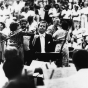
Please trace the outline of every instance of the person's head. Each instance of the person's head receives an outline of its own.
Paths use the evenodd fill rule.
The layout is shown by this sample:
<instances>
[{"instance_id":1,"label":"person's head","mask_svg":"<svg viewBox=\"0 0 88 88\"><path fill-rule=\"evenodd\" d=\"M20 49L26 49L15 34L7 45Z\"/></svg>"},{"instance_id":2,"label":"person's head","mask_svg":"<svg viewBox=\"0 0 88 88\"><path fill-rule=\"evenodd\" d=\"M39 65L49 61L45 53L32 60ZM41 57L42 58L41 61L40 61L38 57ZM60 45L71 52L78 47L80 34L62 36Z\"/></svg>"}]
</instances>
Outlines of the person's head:
<instances>
[{"instance_id":1,"label":"person's head","mask_svg":"<svg viewBox=\"0 0 88 88\"><path fill-rule=\"evenodd\" d=\"M4 53L5 61L3 65L3 69L6 76L9 80L21 75L23 67L23 62L19 55L17 48L12 46L10 46L6 48Z\"/></svg>"},{"instance_id":2,"label":"person's head","mask_svg":"<svg viewBox=\"0 0 88 88\"><path fill-rule=\"evenodd\" d=\"M77 50L73 52L73 54L72 59L75 66L77 70L88 68L88 51L86 50L82 50L84 49L80 50Z\"/></svg>"},{"instance_id":3,"label":"person's head","mask_svg":"<svg viewBox=\"0 0 88 88\"><path fill-rule=\"evenodd\" d=\"M59 9L59 4L55 4L55 8L58 9Z\"/></svg>"},{"instance_id":4,"label":"person's head","mask_svg":"<svg viewBox=\"0 0 88 88\"><path fill-rule=\"evenodd\" d=\"M52 9L54 6L54 4L53 3L50 4L51 6Z\"/></svg>"},{"instance_id":5,"label":"person's head","mask_svg":"<svg viewBox=\"0 0 88 88\"><path fill-rule=\"evenodd\" d=\"M7 9L9 6L9 4L4 5L6 6Z\"/></svg>"},{"instance_id":6,"label":"person's head","mask_svg":"<svg viewBox=\"0 0 88 88\"><path fill-rule=\"evenodd\" d=\"M27 24L27 20L24 18L20 20L20 22L21 28L25 28Z\"/></svg>"},{"instance_id":7,"label":"person's head","mask_svg":"<svg viewBox=\"0 0 88 88\"><path fill-rule=\"evenodd\" d=\"M67 6L66 4L65 9L68 10L69 8L68 4Z\"/></svg>"},{"instance_id":8,"label":"person's head","mask_svg":"<svg viewBox=\"0 0 88 88\"><path fill-rule=\"evenodd\" d=\"M75 12L76 11L78 10L78 6L76 4L74 8L75 8Z\"/></svg>"},{"instance_id":9,"label":"person's head","mask_svg":"<svg viewBox=\"0 0 88 88\"><path fill-rule=\"evenodd\" d=\"M25 13L26 12L27 13L29 9L26 5L24 8Z\"/></svg>"},{"instance_id":10,"label":"person's head","mask_svg":"<svg viewBox=\"0 0 88 88\"><path fill-rule=\"evenodd\" d=\"M66 21L62 21L62 25L61 25L63 30L68 30L69 25L68 24Z\"/></svg>"},{"instance_id":11,"label":"person's head","mask_svg":"<svg viewBox=\"0 0 88 88\"><path fill-rule=\"evenodd\" d=\"M52 17L53 24L55 25L59 25L60 23L60 19L57 17Z\"/></svg>"},{"instance_id":12,"label":"person's head","mask_svg":"<svg viewBox=\"0 0 88 88\"><path fill-rule=\"evenodd\" d=\"M20 0L15 1L17 2L18 5L20 2Z\"/></svg>"},{"instance_id":13,"label":"person's head","mask_svg":"<svg viewBox=\"0 0 88 88\"><path fill-rule=\"evenodd\" d=\"M30 25L33 21L33 16L28 16L27 20Z\"/></svg>"},{"instance_id":14,"label":"person's head","mask_svg":"<svg viewBox=\"0 0 88 88\"><path fill-rule=\"evenodd\" d=\"M1 31L5 28L5 24L2 22L0 22L0 31Z\"/></svg>"},{"instance_id":15,"label":"person's head","mask_svg":"<svg viewBox=\"0 0 88 88\"><path fill-rule=\"evenodd\" d=\"M38 32L42 34L46 32L45 31L47 30L47 22L45 21L40 21L39 25L38 26Z\"/></svg>"},{"instance_id":16,"label":"person's head","mask_svg":"<svg viewBox=\"0 0 88 88\"><path fill-rule=\"evenodd\" d=\"M11 31L15 31L18 30L19 26L19 24L14 22L13 21L10 25L10 29Z\"/></svg>"},{"instance_id":17,"label":"person's head","mask_svg":"<svg viewBox=\"0 0 88 88\"><path fill-rule=\"evenodd\" d=\"M19 53L16 47L14 46L7 46L4 52L4 56L6 61L9 60L13 59L14 58L19 55Z\"/></svg>"},{"instance_id":18,"label":"person's head","mask_svg":"<svg viewBox=\"0 0 88 88\"><path fill-rule=\"evenodd\" d=\"M1 10L4 10L4 6L1 6Z\"/></svg>"}]
</instances>

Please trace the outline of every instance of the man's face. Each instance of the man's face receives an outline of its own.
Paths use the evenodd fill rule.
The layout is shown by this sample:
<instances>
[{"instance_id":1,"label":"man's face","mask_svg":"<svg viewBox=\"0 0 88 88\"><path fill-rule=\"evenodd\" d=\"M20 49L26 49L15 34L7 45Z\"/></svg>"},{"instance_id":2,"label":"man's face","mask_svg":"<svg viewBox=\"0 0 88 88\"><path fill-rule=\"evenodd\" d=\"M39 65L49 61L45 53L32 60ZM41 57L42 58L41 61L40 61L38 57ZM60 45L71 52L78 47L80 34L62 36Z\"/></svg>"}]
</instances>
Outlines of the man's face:
<instances>
[{"instance_id":1,"label":"man's face","mask_svg":"<svg viewBox=\"0 0 88 88\"><path fill-rule=\"evenodd\" d=\"M22 21L21 23L21 27L24 28L26 27L27 22L26 21Z\"/></svg>"},{"instance_id":2,"label":"man's face","mask_svg":"<svg viewBox=\"0 0 88 88\"><path fill-rule=\"evenodd\" d=\"M53 23L55 24L57 19L59 18L55 17L52 17Z\"/></svg>"},{"instance_id":3,"label":"man's face","mask_svg":"<svg viewBox=\"0 0 88 88\"><path fill-rule=\"evenodd\" d=\"M46 23L40 23L39 28L39 33L43 34L46 30Z\"/></svg>"}]
</instances>

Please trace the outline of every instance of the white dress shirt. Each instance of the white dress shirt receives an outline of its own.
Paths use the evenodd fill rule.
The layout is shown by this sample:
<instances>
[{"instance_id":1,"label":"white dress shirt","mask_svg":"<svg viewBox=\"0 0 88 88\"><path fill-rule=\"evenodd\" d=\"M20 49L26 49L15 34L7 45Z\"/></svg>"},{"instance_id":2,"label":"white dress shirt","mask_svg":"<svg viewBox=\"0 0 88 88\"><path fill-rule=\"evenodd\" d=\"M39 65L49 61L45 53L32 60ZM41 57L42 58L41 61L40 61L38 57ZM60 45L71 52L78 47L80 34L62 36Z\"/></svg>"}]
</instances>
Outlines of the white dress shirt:
<instances>
[{"instance_id":1,"label":"white dress shirt","mask_svg":"<svg viewBox=\"0 0 88 88\"><path fill-rule=\"evenodd\" d=\"M40 35L40 39L41 49L41 53L45 53L45 33L43 34L38 34Z\"/></svg>"},{"instance_id":2,"label":"white dress shirt","mask_svg":"<svg viewBox=\"0 0 88 88\"><path fill-rule=\"evenodd\" d=\"M57 12L56 8L50 8L48 13L50 18L51 17L52 17L57 14Z\"/></svg>"}]
</instances>

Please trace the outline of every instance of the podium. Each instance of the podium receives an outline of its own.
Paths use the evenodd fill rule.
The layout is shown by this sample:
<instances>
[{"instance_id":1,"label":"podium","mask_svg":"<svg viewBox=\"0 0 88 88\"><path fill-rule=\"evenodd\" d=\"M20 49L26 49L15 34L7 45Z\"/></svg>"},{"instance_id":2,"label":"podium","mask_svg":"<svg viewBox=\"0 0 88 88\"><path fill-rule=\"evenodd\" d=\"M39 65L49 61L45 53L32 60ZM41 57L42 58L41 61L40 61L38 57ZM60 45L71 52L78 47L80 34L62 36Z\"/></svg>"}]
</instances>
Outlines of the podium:
<instances>
[{"instance_id":1,"label":"podium","mask_svg":"<svg viewBox=\"0 0 88 88\"><path fill-rule=\"evenodd\" d=\"M49 53L35 53L35 59L39 59L37 60L46 62L55 61L55 63L57 66L58 67L62 67L62 53L58 53L53 52Z\"/></svg>"}]
</instances>

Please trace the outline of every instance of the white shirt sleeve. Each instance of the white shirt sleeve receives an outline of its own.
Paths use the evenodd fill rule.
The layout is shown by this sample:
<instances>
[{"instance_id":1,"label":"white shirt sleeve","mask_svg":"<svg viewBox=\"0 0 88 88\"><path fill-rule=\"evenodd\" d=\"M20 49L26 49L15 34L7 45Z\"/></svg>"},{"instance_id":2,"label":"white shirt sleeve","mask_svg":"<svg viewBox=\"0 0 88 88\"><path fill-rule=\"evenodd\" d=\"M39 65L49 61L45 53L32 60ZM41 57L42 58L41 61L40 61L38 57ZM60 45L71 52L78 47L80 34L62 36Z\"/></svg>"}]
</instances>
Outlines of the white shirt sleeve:
<instances>
[{"instance_id":1,"label":"white shirt sleeve","mask_svg":"<svg viewBox=\"0 0 88 88\"><path fill-rule=\"evenodd\" d=\"M2 30L2 33L6 35L7 37L10 33L10 29L8 28L6 28Z\"/></svg>"}]
</instances>

